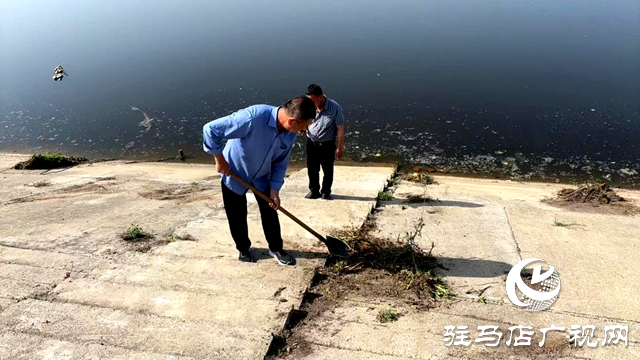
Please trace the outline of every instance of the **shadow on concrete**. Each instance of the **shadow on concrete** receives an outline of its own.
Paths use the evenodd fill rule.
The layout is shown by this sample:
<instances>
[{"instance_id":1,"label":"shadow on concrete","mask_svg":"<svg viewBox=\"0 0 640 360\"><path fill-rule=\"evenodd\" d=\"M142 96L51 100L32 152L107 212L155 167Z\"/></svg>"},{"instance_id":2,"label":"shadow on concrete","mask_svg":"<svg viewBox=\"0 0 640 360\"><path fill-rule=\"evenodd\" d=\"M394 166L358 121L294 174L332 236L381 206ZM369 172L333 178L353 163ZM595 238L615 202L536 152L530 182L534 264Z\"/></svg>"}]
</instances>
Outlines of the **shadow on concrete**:
<instances>
[{"instance_id":1,"label":"shadow on concrete","mask_svg":"<svg viewBox=\"0 0 640 360\"><path fill-rule=\"evenodd\" d=\"M484 207L484 205L471 202L460 201L450 200L435 200L424 202L410 202L406 200L402 199L393 200L382 202L382 204L389 205L401 205L408 206L413 208L426 207L454 207L473 208L477 208Z\"/></svg>"},{"instance_id":2,"label":"shadow on concrete","mask_svg":"<svg viewBox=\"0 0 640 360\"><path fill-rule=\"evenodd\" d=\"M331 197L335 200L343 200L362 201L376 201L376 197L366 197L354 196L344 195L332 194Z\"/></svg>"},{"instance_id":3,"label":"shadow on concrete","mask_svg":"<svg viewBox=\"0 0 640 360\"><path fill-rule=\"evenodd\" d=\"M328 252L306 252L296 250L286 251L296 259L311 259L326 258L329 256ZM251 248L251 253L254 259L257 261L268 259L272 259L274 258L268 254L269 250L266 248Z\"/></svg>"},{"instance_id":4,"label":"shadow on concrete","mask_svg":"<svg viewBox=\"0 0 640 360\"><path fill-rule=\"evenodd\" d=\"M446 269L439 269L438 272L445 276L456 277L479 278L492 278L499 277L508 273L511 269L513 265L506 263L497 261L478 259L468 259L444 257L436 257L438 263Z\"/></svg>"}]
</instances>

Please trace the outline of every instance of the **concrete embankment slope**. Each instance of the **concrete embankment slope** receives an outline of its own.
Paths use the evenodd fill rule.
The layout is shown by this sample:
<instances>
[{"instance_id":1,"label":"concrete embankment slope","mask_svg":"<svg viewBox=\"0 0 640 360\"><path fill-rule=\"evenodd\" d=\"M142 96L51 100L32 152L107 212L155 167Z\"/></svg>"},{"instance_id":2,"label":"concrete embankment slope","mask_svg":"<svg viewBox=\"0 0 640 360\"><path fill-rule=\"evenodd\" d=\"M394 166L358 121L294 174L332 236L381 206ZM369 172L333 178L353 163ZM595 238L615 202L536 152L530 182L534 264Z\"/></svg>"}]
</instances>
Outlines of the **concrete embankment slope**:
<instances>
[{"instance_id":1,"label":"concrete embankment slope","mask_svg":"<svg viewBox=\"0 0 640 360\"><path fill-rule=\"evenodd\" d=\"M474 179L435 175L436 184L426 186L402 180L395 188L393 200L383 202L372 217L379 236L392 237L411 231L421 221L425 225L415 240L423 249L430 249L434 243L433 254L446 269L441 272L457 295L456 299L430 311L397 298L366 297L345 294L341 303L304 322L296 331L296 340L306 343L304 349L291 344L294 351L282 358L329 359L629 359L640 359L640 307L638 303L640 284L637 267L640 262L640 215L616 215L594 211L580 212L551 206L540 200L554 195L566 185ZM506 295L505 276L517 262L528 258L542 259L556 268L561 280L560 296L549 311L531 313L513 305ZM506 346L510 335L509 328L519 325L531 326L535 332L531 346ZM628 326L628 348L621 344L602 347L605 326ZM572 325L596 326L593 338L588 339L594 349L585 344L578 348L568 342ZM472 344L445 346L445 326L467 326ZM480 333L477 326L498 325L503 335L498 347L488 347L483 343L473 343ZM399 318L395 322L381 323L376 315L390 307L397 311ZM618 194L640 206L640 191L618 190ZM549 332L544 346L540 347L541 329L552 326L565 327L565 332ZM426 197L429 201L411 201L412 197Z\"/></svg>"},{"instance_id":2,"label":"concrete embankment slope","mask_svg":"<svg viewBox=\"0 0 640 360\"><path fill-rule=\"evenodd\" d=\"M326 248L292 221L280 215L285 246L299 259L296 267L279 266L267 253L255 200L249 195L249 226L255 255L261 259L255 264L239 263L228 228L221 199L219 179L211 165L108 162L50 171L21 171L10 169L22 157L8 154L0 159L0 359L70 358L173 359L262 359L266 353L274 333L281 329L291 309L299 306L302 294L310 282L314 268L322 264L326 256ZM307 190L305 170L291 174L282 191L282 205L323 234L334 227L361 225L376 202L375 198L393 173L393 167L380 165L375 167L337 167L333 201L303 199ZM125 242L120 236L133 223L156 238L133 244Z\"/></svg>"}]
</instances>

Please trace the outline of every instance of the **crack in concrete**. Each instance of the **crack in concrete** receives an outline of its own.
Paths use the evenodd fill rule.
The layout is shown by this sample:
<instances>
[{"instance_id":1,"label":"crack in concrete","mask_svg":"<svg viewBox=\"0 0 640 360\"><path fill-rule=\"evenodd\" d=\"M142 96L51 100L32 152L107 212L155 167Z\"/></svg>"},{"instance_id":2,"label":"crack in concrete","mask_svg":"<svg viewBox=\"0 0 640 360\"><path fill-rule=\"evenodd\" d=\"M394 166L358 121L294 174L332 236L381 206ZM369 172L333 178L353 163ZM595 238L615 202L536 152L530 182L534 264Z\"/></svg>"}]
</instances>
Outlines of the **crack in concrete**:
<instances>
[{"instance_id":1,"label":"crack in concrete","mask_svg":"<svg viewBox=\"0 0 640 360\"><path fill-rule=\"evenodd\" d=\"M506 205L505 207L504 205L503 210L504 212L506 217L507 223L509 227L512 237L513 240L516 245L518 256L521 261L522 259L521 249L518 242L514 231L508 214Z\"/></svg>"},{"instance_id":2,"label":"crack in concrete","mask_svg":"<svg viewBox=\"0 0 640 360\"><path fill-rule=\"evenodd\" d=\"M400 356L392 353L384 352L379 352L362 349L355 349L343 346L338 345L328 344L319 343L311 341L307 341L307 343L313 345L328 348L343 350L353 352L357 352L371 354L381 356L392 357L400 359L408 359L406 358L415 359L423 359L412 355L404 355Z\"/></svg>"},{"instance_id":3,"label":"crack in concrete","mask_svg":"<svg viewBox=\"0 0 640 360\"><path fill-rule=\"evenodd\" d=\"M163 319L177 322L201 325L220 325L220 322L210 320L194 319L186 319L154 313L145 309L137 310L131 310L130 308L120 307L113 307L72 300L63 300L54 296L46 300L27 298L28 299L58 304L67 304L81 306L91 309L104 309L122 313L126 315L133 316L139 315L140 316L144 316L152 318ZM247 329L247 327L242 325L232 325L238 329ZM272 329L262 329L266 332L273 331L278 327L274 326Z\"/></svg>"},{"instance_id":4,"label":"crack in concrete","mask_svg":"<svg viewBox=\"0 0 640 360\"><path fill-rule=\"evenodd\" d=\"M549 309L544 311L556 314L565 315L569 315L577 317L582 317L596 320L600 320L614 322L626 322L640 325L640 321L624 318L617 318L613 317L590 314L571 311ZM502 303L488 303L484 305L497 306L511 306L504 302ZM472 299L466 298L460 298L459 301L464 301L472 303L476 303ZM437 313L439 308L438 308L432 310ZM450 315L455 315L454 313Z\"/></svg>"}]
</instances>

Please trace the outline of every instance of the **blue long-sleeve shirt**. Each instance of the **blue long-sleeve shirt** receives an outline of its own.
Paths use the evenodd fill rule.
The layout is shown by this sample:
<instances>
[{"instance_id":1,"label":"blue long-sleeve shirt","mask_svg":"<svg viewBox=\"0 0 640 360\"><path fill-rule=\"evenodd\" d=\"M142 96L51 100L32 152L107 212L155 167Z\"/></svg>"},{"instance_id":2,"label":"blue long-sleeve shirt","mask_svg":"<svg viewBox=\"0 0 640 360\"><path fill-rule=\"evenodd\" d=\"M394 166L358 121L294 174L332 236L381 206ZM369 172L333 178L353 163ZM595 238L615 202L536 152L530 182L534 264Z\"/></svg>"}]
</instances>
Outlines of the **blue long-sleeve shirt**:
<instances>
[{"instance_id":1,"label":"blue long-sleeve shirt","mask_svg":"<svg viewBox=\"0 0 640 360\"><path fill-rule=\"evenodd\" d=\"M203 150L212 155L223 155L230 166L230 170L251 184L264 193L268 187L279 191L282 187L291 152L297 133L291 133L285 130L279 132L277 128L277 121L278 107L266 105L254 105L208 123L203 127ZM223 181L227 187L237 194L245 194L248 189L229 176L222 175ZM225 147L223 140L228 140Z\"/></svg>"}]
</instances>

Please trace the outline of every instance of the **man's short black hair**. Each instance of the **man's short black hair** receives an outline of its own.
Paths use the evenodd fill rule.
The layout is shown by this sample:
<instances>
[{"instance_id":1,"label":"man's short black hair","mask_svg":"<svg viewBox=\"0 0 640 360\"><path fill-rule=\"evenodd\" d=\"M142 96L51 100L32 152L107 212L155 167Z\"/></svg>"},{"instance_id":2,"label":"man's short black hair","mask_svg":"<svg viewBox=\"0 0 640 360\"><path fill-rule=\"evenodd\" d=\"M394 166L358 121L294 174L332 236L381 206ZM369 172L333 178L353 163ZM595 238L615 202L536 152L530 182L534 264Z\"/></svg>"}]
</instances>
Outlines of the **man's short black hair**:
<instances>
[{"instance_id":1,"label":"man's short black hair","mask_svg":"<svg viewBox=\"0 0 640 360\"><path fill-rule=\"evenodd\" d=\"M315 84L310 84L312 85L309 85L306 91L306 95L315 95L319 96L323 95L323 91L321 87L319 85Z\"/></svg>"},{"instance_id":2,"label":"man's short black hair","mask_svg":"<svg viewBox=\"0 0 640 360\"><path fill-rule=\"evenodd\" d=\"M316 114L316 108L314 102L306 96L302 96L289 100L284 106L286 112L297 119L301 119L307 121L315 118Z\"/></svg>"}]
</instances>

